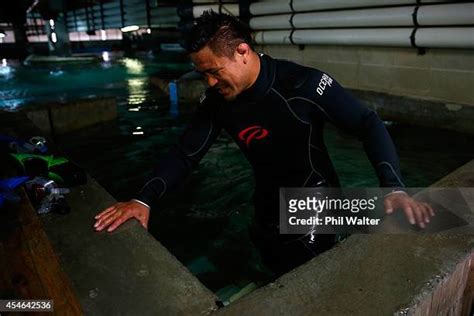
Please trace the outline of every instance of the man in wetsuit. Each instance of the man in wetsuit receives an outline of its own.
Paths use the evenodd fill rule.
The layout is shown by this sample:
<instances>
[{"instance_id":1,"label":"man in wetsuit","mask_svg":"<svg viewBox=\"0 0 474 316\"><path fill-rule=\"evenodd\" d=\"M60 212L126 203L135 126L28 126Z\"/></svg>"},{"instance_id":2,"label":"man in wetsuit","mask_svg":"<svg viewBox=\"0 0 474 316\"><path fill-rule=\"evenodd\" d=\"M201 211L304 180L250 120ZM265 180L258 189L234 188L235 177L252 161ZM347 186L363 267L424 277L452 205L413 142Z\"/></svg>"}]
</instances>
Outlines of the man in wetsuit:
<instances>
[{"instance_id":1,"label":"man in wetsuit","mask_svg":"<svg viewBox=\"0 0 474 316\"><path fill-rule=\"evenodd\" d=\"M338 187L339 182L324 143L323 126L327 121L351 133L360 139L380 181L381 186L394 188L392 194L387 195L384 202L387 214L398 208L403 208L409 221L422 227L429 222L432 211L426 204L416 202L400 189L404 187L399 168L398 158L392 141L386 129L376 113L359 102L345 90L329 75L318 70L256 53L251 46L250 32L244 25L229 15L206 12L199 18L189 37L187 48L197 71L203 74L209 85L194 116L182 135L178 143L158 165L152 178L147 182L133 200L115 204L96 216L95 229L112 231L130 218L136 218L147 229L150 208L155 208L160 198L169 190L177 186L200 161L222 130L226 131L235 141L251 164L256 178L255 203L255 219L251 231L252 240L260 250L264 262L277 273L283 273L334 245L334 235L318 235L314 243L308 243L308 236L279 235L279 187Z\"/></svg>"}]
</instances>

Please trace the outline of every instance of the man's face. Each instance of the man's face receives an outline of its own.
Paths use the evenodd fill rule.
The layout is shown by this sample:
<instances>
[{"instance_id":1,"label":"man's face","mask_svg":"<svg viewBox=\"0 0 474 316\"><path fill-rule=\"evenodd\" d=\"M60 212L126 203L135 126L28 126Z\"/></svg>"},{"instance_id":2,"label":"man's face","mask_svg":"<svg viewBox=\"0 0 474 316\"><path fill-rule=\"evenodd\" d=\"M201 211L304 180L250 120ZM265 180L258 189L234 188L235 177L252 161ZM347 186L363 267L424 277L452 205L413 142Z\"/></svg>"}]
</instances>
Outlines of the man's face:
<instances>
[{"instance_id":1,"label":"man's face","mask_svg":"<svg viewBox=\"0 0 474 316\"><path fill-rule=\"evenodd\" d=\"M224 56L218 56L207 46L206 46L197 52L189 54L196 70L204 75L209 86L216 89L221 94L225 100L230 101L236 98L237 95L247 88L248 84L248 75L247 77L248 68L246 63L244 63L244 56L236 51L234 54L234 59Z\"/></svg>"}]
</instances>

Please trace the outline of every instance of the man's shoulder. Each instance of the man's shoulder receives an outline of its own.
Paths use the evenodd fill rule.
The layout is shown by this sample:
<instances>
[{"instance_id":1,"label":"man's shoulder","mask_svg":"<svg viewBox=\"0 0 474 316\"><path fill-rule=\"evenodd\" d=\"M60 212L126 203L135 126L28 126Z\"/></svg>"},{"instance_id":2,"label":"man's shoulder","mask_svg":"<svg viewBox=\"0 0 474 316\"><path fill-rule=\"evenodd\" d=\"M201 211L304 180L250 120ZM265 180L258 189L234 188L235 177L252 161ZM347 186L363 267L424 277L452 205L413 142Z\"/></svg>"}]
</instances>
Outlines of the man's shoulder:
<instances>
[{"instance_id":1,"label":"man's shoulder","mask_svg":"<svg viewBox=\"0 0 474 316\"><path fill-rule=\"evenodd\" d=\"M295 94L300 94L313 84L322 73L321 71L315 68L310 67L299 64L292 61L279 59L275 59L277 66L276 78L274 86L275 89L279 90L282 94L286 94L290 97Z\"/></svg>"}]
</instances>

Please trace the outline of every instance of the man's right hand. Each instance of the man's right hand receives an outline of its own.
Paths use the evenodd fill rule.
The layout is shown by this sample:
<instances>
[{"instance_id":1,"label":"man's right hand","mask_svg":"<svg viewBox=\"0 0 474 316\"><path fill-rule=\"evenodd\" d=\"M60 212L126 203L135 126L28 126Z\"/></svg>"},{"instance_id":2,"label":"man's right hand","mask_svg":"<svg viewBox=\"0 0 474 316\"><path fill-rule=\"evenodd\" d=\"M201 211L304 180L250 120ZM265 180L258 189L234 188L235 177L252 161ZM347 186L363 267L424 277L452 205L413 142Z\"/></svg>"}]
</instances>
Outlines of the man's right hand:
<instances>
[{"instance_id":1,"label":"man's right hand","mask_svg":"<svg viewBox=\"0 0 474 316\"><path fill-rule=\"evenodd\" d=\"M131 200L126 202L119 202L108 208L104 210L95 216L96 221L94 227L96 231L101 231L106 227L108 232L112 232L114 230L119 226L126 221L131 218L136 218L145 229L148 229L148 225L150 209L146 206L134 200Z\"/></svg>"}]
</instances>

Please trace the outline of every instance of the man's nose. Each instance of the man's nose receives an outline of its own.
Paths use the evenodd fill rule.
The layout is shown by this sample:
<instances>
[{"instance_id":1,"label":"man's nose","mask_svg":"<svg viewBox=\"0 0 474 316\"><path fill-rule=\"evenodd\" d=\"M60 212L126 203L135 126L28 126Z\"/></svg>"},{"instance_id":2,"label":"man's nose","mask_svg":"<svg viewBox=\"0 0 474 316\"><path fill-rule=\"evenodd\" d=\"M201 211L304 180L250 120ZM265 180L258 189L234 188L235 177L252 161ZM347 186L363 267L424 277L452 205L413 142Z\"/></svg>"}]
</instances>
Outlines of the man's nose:
<instances>
[{"instance_id":1,"label":"man's nose","mask_svg":"<svg viewBox=\"0 0 474 316\"><path fill-rule=\"evenodd\" d=\"M211 76L208 75L206 79L207 79L207 84L208 82L209 87L212 87L216 85L218 81L215 77Z\"/></svg>"}]
</instances>

